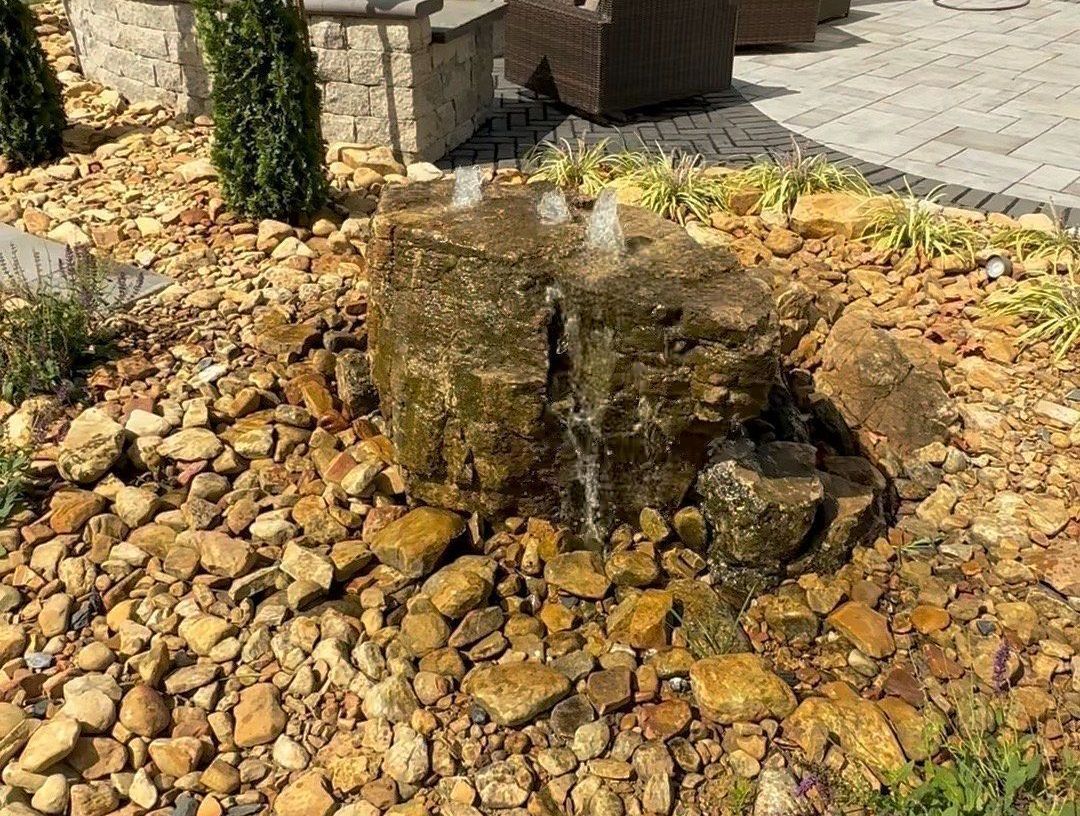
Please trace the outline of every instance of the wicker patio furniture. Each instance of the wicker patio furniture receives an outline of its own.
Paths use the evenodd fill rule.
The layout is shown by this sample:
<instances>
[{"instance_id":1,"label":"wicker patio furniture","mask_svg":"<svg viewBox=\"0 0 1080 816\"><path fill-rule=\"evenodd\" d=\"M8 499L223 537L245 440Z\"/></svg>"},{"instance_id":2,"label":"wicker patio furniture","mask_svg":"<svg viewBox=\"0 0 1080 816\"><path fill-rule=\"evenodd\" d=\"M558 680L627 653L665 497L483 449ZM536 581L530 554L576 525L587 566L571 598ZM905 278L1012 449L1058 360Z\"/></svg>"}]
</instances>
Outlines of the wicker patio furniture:
<instances>
[{"instance_id":1,"label":"wicker patio furniture","mask_svg":"<svg viewBox=\"0 0 1080 816\"><path fill-rule=\"evenodd\" d=\"M731 82L734 52L735 6L731 0L588 0L580 5L572 0L510 0L506 19L505 72L510 80L594 116L616 112L729 88Z\"/></svg>"},{"instance_id":2,"label":"wicker patio furniture","mask_svg":"<svg viewBox=\"0 0 1080 816\"><path fill-rule=\"evenodd\" d=\"M814 42L818 20L819 0L740 0L738 7L738 19L736 31L736 46Z\"/></svg>"},{"instance_id":3,"label":"wicker patio furniture","mask_svg":"<svg viewBox=\"0 0 1080 816\"><path fill-rule=\"evenodd\" d=\"M843 18L849 16L851 4L851 0L820 0L820 4L818 18L818 23Z\"/></svg>"}]
</instances>

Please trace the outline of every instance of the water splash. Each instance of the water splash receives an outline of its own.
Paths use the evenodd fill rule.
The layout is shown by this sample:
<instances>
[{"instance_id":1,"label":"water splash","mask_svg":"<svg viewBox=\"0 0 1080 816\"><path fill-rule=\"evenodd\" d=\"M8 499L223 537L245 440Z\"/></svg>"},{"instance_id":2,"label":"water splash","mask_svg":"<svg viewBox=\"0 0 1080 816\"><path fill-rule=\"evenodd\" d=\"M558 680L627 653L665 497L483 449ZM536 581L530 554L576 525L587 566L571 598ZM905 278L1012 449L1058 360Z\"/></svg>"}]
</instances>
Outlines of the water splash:
<instances>
[{"instance_id":1,"label":"water splash","mask_svg":"<svg viewBox=\"0 0 1080 816\"><path fill-rule=\"evenodd\" d=\"M613 330L604 326L583 326L578 310L571 304L563 301L561 292L556 285L547 290L548 301L556 309L559 331L553 351L563 361L559 366L566 374L563 386L566 399L560 414L569 446L573 453L573 479L578 488L564 495L564 516L579 519L583 539L590 548L600 549L606 544L608 527L604 496L604 470L608 456L604 425L617 358Z\"/></svg>"},{"instance_id":2,"label":"water splash","mask_svg":"<svg viewBox=\"0 0 1080 816\"><path fill-rule=\"evenodd\" d=\"M538 204L537 213L541 222L550 225L566 224L572 217L564 194L558 190L549 190L543 194Z\"/></svg>"},{"instance_id":3,"label":"water splash","mask_svg":"<svg viewBox=\"0 0 1080 816\"><path fill-rule=\"evenodd\" d=\"M480 168L475 165L459 167L456 172L451 202L452 209L467 209L477 206L482 200L482 188L483 178Z\"/></svg>"},{"instance_id":4,"label":"water splash","mask_svg":"<svg viewBox=\"0 0 1080 816\"><path fill-rule=\"evenodd\" d=\"M619 218L617 195L615 189L609 187L604 189L598 197L588 220L586 231L586 243L589 248L603 253L620 254L625 251L625 239Z\"/></svg>"}]
</instances>

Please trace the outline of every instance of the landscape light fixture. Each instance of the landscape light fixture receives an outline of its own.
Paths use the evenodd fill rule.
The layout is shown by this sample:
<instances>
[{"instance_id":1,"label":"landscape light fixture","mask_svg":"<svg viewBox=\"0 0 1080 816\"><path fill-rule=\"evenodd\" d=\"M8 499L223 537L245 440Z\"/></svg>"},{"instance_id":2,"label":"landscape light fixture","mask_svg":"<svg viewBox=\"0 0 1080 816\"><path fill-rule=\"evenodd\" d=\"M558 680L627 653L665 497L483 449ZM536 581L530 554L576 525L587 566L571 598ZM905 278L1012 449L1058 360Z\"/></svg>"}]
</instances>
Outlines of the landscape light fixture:
<instances>
[{"instance_id":1,"label":"landscape light fixture","mask_svg":"<svg viewBox=\"0 0 1080 816\"><path fill-rule=\"evenodd\" d=\"M1007 256L1000 254L994 254L988 258L985 264L988 278L993 281L1012 272L1012 262Z\"/></svg>"}]
</instances>

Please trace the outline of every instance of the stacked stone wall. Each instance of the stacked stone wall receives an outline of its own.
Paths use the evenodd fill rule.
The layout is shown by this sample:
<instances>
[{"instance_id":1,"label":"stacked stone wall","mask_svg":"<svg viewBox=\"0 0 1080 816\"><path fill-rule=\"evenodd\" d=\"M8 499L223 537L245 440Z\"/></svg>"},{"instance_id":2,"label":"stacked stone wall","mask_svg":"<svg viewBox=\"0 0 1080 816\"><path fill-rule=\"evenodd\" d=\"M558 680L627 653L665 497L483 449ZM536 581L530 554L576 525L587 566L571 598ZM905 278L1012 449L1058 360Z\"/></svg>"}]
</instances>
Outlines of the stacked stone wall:
<instances>
[{"instance_id":1,"label":"stacked stone wall","mask_svg":"<svg viewBox=\"0 0 1080 816\"><path fill-rule=\"evenodd\" d=\"M309 27L323 91L323 128L326 141L389 145L405 160L435 160L468 138L488 113L493 96L493 34L491 24L476 27L448 43L433 43L429 18L401 19L310 15ZM194 6L182 0L65 0L82 68L88 77L116 89L132 101L151 99L166 103L187 117L209 112L210 83L196 37Z\"/></svg>"}]
</instances>

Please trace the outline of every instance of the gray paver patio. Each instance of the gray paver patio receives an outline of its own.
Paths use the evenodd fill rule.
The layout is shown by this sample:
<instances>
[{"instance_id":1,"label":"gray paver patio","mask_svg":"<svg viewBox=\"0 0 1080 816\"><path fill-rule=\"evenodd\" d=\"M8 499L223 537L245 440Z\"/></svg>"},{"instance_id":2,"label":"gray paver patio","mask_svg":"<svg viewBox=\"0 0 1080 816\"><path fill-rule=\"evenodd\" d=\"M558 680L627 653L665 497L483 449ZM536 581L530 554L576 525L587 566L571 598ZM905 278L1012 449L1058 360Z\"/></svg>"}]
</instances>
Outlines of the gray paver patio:
<instances>
[{"instance_id":1,"label":"gray paver patio","mask_svg":"<svg viewBox=\"0 0 1080 816\"><path fill-rule=\"evenodd\" d=\"M44 285L59 286L63 283L56 274L58 266L67 253L67 248L62 244L29 234L4 224L0 224L0 254L13 272L22 272L24 281L34 289ZM112 300L119 301L120 289L117 283L121 275L126 275L123 301L129 303L163 290L173 283L171 279L149 271L140 271L126 265L118 264L108 275L109 295ZM15 264L10 262L14 259L18 260L17 270ZM40 269L36 260L40 259Z\"/></svg>"},{"instance_id":2,"label":"gray paver patio","mask_svg":"<svg viewBox=\"0 0 1080 816\"><path fill-rule=\"evenodd\" d=\"M1055 0L1033 0L1025 8L987 12L959 11L938 7L928 0L854 0L851 17L820 28L815 43L737 54L734 86L762 113L803 136L854 157L943 182L1055 204L1061 210L1080 204L1080 4Z\"/></svg>"}]
</instances>

